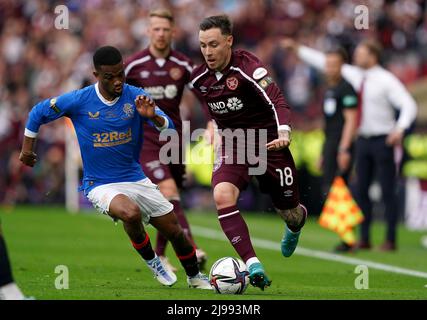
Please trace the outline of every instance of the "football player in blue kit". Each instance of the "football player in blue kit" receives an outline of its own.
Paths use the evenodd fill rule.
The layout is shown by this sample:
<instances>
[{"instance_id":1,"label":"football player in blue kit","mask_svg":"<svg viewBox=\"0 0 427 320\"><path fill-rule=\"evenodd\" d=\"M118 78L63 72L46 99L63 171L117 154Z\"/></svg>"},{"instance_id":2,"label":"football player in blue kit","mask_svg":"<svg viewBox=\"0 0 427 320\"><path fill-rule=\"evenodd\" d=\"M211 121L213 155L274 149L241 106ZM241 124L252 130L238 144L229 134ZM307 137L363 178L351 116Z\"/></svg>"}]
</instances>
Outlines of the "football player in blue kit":
<instances>
[{"instance_id":1,"label":"football player in blue kit","mask_svg":"<svg viewBox=\"0 0 427 320\"><path fill-rule=\"evenodd\" d=\"M143 89L125 84L124 64L121 53L113 46L100 47L94 54L93 61L95 69L94 74L98 82L82 89L63 94L55 98L45 100L35 105L29 114L26 126L20 159L25 165L34 166L38 156L34 153L37 134L40 126L65 116L71 119L75 128L81 151L84 172L81 189L94 206L101 212L123 222L124 228L136 250L145 261L157 280L164 285L171 286L177 281L176 275L164 266L152 248L148 234L144 231L144 224L150 223L170 240L179 259L187 275L187 282L190 287L205 289L211 289L208 278L199 271L195 250L181 228L173 211L173 205L165 199L158 189L143 172L139 162L140 150L143 143L143 123L147 122L160 131L167 129L174 129L174 124L167 115L156 106L154 102Z\"/></svg>"}]
</instances>

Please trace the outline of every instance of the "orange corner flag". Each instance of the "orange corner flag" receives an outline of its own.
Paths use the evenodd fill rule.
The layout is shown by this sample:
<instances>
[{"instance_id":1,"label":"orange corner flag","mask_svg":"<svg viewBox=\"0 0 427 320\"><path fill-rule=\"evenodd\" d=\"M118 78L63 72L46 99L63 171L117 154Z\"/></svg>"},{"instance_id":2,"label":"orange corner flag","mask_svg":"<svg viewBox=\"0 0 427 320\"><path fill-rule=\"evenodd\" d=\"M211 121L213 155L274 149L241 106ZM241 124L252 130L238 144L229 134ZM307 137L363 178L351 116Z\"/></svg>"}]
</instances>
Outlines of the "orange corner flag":
<instances>
[{"instance_id":1,"label":"orange corner flag","mask_svg":"<svg viewBox=\"0 0 427 320\"><path fill-rule=\"evenodd\" d=\"M361 223L364 218L362 212L353 198L342 177L337 176L334 180L327 197L326 201L319 219L319 224L323 227L331 230L337 233L343 241L349 245L354 245L356 241L356 238L353 231L354 227Z\"/></svg>"}]
</instances>

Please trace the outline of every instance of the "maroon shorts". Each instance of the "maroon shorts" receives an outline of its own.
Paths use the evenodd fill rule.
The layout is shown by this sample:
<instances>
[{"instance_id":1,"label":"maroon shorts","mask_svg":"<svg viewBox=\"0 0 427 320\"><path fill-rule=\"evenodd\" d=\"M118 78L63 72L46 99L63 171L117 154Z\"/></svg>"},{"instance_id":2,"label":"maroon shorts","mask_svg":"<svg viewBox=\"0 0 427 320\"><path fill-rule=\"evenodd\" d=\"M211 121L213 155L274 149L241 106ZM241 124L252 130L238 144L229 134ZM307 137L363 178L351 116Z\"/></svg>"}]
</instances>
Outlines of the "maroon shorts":
<instances>
[{"instance_id":1,"label":"maroon shorts","mask_svg":"<svg viewBox=\"0 0 427 320\"><path fill-rule=\"evenodd\" d=\"M279 209L289 209L297 207L299 203L299 196L297 176L297 172L293 158L288 148L277 151L268 151L267 158L267 168L265 173L261 175L253 175L258 180L261 192L265 193L270 195L274 206ZM252 176L249 175L250 164L229 164L223 159L214 166L212 178L212 187L214 188L218 183L225 182L230 182L242 191L247 187Z\"/></svg>"},{"instance_id":2,"label":"maroon shorts","mask_svg":"<svg viewBox=\"0 0 427 320\"><path fill-rule=\"evenodd\" d=\"M159 151L153 150L143 150L141 154L140 160L142 168L145 174L153 183L158 184L162 181L171 178L174 180L178 188L178 189L182 189L185 178L185 165L181 164L164 164L160 162L159 157Z\"/></svg>"}]
</instances>

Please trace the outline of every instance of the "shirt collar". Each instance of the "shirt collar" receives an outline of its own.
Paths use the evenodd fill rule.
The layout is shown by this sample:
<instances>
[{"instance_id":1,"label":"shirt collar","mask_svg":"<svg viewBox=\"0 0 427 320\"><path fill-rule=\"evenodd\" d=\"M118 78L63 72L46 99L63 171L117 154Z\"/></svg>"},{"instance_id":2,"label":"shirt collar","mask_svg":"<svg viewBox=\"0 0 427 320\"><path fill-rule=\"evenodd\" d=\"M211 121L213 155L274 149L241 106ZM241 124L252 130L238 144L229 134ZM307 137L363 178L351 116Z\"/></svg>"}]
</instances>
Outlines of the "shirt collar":
<instances>
[{"instance_id":1,"label":"shirt collar","mask_svg":"<svg viewBox=\"0 0 427 320\"><path fill-rule=\"evenodd\" d=\"M156 59L160 59L159 58L155 57L151 52L149 47L147 47L146 50L150 56L155 62ZM167 60L165 61L169 60L169 59L172 54L172 48L171 48L167 56L163 59Z\"/></svg>"},{"instance_id":2,"label":"shirt collar","mask_svg":"<svg viewBox=\"0 0 427 320\"><path fill-rule=\"evenodd\" d=\"M96 93L98 97L101 101L102 102L107 105L110 106L114 105L120 98L120 96L116 97L114 100L110 101L104 98L100 92L99 89L99 84L97 81L94 86L95 88Z\"/></svg>"}]
</instances>

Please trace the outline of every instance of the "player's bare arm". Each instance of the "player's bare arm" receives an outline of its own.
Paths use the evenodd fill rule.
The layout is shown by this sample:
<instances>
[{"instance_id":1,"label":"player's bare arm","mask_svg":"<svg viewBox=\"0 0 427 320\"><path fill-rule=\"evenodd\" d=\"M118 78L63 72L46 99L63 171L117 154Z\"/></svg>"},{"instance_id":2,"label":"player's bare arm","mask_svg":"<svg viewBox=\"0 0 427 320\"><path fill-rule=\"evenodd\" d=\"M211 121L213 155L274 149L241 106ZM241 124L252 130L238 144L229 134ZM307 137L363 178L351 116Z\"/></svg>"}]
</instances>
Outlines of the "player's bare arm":
<instances>
[{"instance_id":1,"label":"player's bare arm","mask_svg":"<svg viewBox=\"0 0 427 320\"><path fill-rule=\"evenodd\" d=\"M270 151L275 151L283 149L289 147L291 140L290 131L288 130L279 130L278 133L278 138L266 144L267 150Z\"/></svg>"},{"instance_id":2,"label":"player's bare arm","mask_svg":"<svg viewBox=\"0 0 427 320\"><path fill-rule=\"evenodd\" d=\"M37 155L34 151L34 148L36 140L37 139L29 137L24 135L24 139L22 149L20 154L19 159L22 163L28 166L33 167L37 161Z\"/></svg>"}]
</instances>

